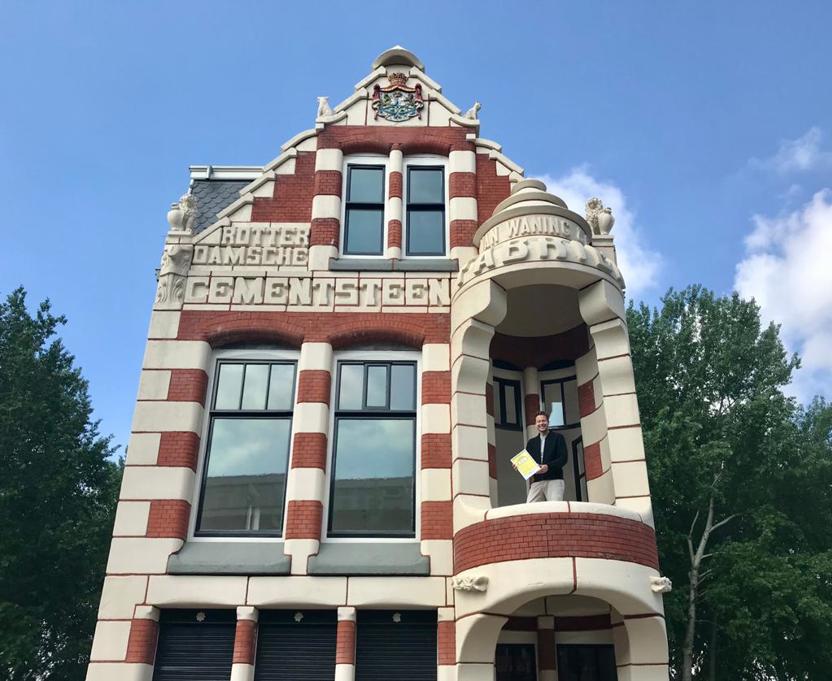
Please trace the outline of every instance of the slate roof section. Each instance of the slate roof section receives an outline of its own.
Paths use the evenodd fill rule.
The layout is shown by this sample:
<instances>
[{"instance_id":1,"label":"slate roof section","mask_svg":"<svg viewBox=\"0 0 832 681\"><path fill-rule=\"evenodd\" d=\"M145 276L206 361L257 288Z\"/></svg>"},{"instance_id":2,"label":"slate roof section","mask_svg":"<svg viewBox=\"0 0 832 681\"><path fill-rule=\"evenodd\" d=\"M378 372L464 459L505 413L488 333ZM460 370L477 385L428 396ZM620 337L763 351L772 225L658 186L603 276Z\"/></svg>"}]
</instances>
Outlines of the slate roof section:
<instances>
[{"instance_id":1,"label":"slate roof section","mask_svg":"<svg viewBox=\"0 0 832 681\"><path fill-rule=\"evenodd\" d=\"M196 201L197 214L193 230L194 234L198 234L217 220L217 213L238 199L240 190L249 184L250 180L239 181L223 180L193 180L191 192Z\"/></svg>"}]
</instances>

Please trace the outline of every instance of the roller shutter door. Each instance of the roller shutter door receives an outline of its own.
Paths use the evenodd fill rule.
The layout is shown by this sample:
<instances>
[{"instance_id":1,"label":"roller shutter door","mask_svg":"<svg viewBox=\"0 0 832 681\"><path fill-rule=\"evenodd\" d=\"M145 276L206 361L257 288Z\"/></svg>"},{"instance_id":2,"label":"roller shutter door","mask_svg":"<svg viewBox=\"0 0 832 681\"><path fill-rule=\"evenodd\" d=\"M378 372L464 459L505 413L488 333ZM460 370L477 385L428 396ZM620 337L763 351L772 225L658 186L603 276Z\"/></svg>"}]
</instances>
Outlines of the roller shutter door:
<instances>
[{"instance_id":1,"label":"roller shutter door","mask_svg":"<svg viewBox=\"0 0 832 681\"><path fill-rule=\"evenodd\" d=\"M257 652L255 667L255 681L333 681L335 672L337 620L335 611L296 610L264 611L259 612Z\"/></svg>"},{"instance_id":2,"label":"roller shutter door","mask_svg":"<svg viewBox=\"0 0 832 681\"><path fill-rule=\"evenodd\" d=\"M356 681L437 681L437 611L392 611L358 611L357 616L356 643Z\"/></svg>"},{"instance_id":3,"label":"roller shutter door","mask_svg":"<svg viewBox=\"0 0 832 681\"><path fill-rule=\"evenodd\" d=\"M153 681L226 681L230 678L236 625L236 612L228 610L164 610L160 613L159 632Z\"/></svg>"}]
</instances>

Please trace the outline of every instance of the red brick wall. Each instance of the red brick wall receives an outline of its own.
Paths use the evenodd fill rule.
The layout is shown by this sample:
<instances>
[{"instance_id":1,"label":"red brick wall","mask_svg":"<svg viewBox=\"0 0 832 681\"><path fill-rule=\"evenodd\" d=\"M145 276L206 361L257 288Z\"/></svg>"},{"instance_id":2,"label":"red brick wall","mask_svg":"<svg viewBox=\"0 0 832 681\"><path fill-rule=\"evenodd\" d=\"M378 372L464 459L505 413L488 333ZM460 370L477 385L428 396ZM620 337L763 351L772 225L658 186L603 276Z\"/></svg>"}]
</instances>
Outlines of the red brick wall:
<instances>
[{"instance_id":1,"label":"red brick wall","mask_svg":"<svg viewBox=\"0 0 832 681\"><path fill-rule=\"evenodd\" d=\"M450 370L441 372L432 371L422 373L422 404L450 404L451 376Z\"/></svg>"},{"instance_id":2,"label":"red brick wall","mask_svg":"<svg viewBox=\"0 0 832 681\"><path fill-rule=\"evenodd\" d=\"M636 563L659 569L654 530L642 523L622 518L583 513L552 513L516 516L485 521L464 528L454 536L455 573L484 564L545 557L576 557L609 559Z\"/></svg>"},{"instance_id":3,"label":"red brick wall","mask_svg":"<svg viewBox=\"0 0 832 681\"><path fill-rule=\"evenodd\" d=\"M600 443L592 443L584 447L584 457L586 476L588 480L596 479L604 473L601 456Z\"/></svg>"},{"instance_id":4,"label":"red brick wall","mask_svg":"<svg viewBox=\"0 0 832 681\"><path fill-rule=\"evenodd\" d=\"M297 403L303 403L312 402L329 404L330 399L331 381L331 375L329 371L323 370L304 370L299 372Z\"/></svg>"},{"instance_id":5,"label":"red brick wall","mask_svg":"<svg viewBox=\"0 0 832 681\"><path fill-rule=\"evenodd\" d=\"M379 153L387 155L395 147L400 149L405 156L420 153L448 156L451 150L475 150L474 144L466 139L468 128L442 127L407 128L351 126L328 126L318 134L318 149L333 148L340 148L345 155L356 153Z\"/></svg>"},{"instance_id":6,"label":"red brick wall","mask_svg":"<svg viewBox=\"0 0 832 681\"><path fill-rule=\"evenodd\" d=\"M494 210L499 203L510 195L510 182L508 176L498 176L496 170L496 160L491 159L485 154L476 154L477 189L478 209L478 220L480 224L492 216Z\"/></svg>"},{"instance_id":7,"label":"red brick wall","mask_svg":"<svg viewBox=\"0 0 832 681\"><path fill-rule=\"evenodd\" d=\"M158 634L158 622L148 619L133 619L131 622L126 655L125 662L132 663L141 663L151 665L154 663L155 653Z\"/></svg>"},{"instance_id":8,"label":"red brick wall","mask_svg":"<svg viewBox=\"0 0 832 681\"><path fill-rule=\"evenodd\" d=\"M195 471L196 467L200 443L200 437L192 432L175 432L171 431L161 433L159 449L157 459L157 466L188 467Z\"/></svg>"},{"instance_id":9,"label":"red brick wall","mask_svg":"<svg viewBox=\"0 0 832 681\"><path fill-rule=\"evenodd\" d=\"M451 539L453 536L453 510L451 501L423 501L421 504L421 539Z\"/></svg>"},{"instance_id":10,"label":"red brick wall","mask_svg":"<svg viewBox=\"0 0 832 681\"><path fill-rule=\"evenodd\" d=\"M610 614L599 614L601 615L560 617L555 617L555 629L558 631L581 631L604 630L612 628Z\"/></svg>"},{"instance_id":11,"label":"red brick wall","mask_svg":"<svg viewBox=\"0 0 832 681\"><path fill-rule=\"evenodd\" d=\"M437 643L438 651L438 665L456 665L455 636L455 622L451 621L440 621L438 624L438 639Z\"/></svg>"},{"instance_id":12,"label":"red brick wall","mask_svg":"<svg viewBox=\"0 0 832 681\"><path fill-rule=\"evenodd\" d=\"M586 326L582 324L560 334L542 337L523 337L511 336L500 333L495 333L490 346L491 357L497 359L508 362L521 368L530 367L540 368L556 360L574 360L584 355L588 350L588 335Z\"/></svg>"},{"instance_id":13,"label":"red brick wall","mask_svg":"<svg viewBox=\"0 0 832 681\"><path fill-rule=\"evenodd\" d=\"M251 620L238 620L237 622L233 652L233 663L237 663L253 665L255 660L256 640L256 623Z\"/></svg>"},{"instance_id":14,"label":"red brick wall","mask_svg":"<svg viewBox=\"0 0 832 681\"><path fill-rule=\"evenodd\" d=\"M191 506L186 500L151 500L146 536L156 538L173 538L186 539Z\"/></svg>"},{"instance_id":15,"label":"red brick wall","mask_svg":"<svg viewBox=\"0 0 832 681\"><path fill-rule=\"evenodd\" d=\"M590 381L577 387L580 417L584 417L589 415L596 410L593 382Z\"/></svg>"},{"instance_id":16,"label":"red brick wall","mask_svg":"<svg viewBox=\"0 0 832 681\"><path fill-rule=\"evenodd\" d=\"M457 247L472 246L472 242L473 236L477 229L478 225L476 221L472 220L457 219L450 222L450 244L451 248Z\"/></svg>"},{"instance_id":17,"label":"red brick wall","mask_svg":"<svg viewBox=\"0 0 832 681\"><path fill-rule=\"evenodd\" d=\"M355 622L348 620L339 620L337 624L336 653L336 664L355 664L355 632L356 626Z\"/></svg>"},{"instance_id":18,"label":"red brick wall","mask_svg":"<svg viewBox=\"0 0 832 681\"><path fill-rule=\"evenodd\" d=\"M314 195L331 195L340 197L342 189L342 173L337 170L317 170L314 175Z\"/></svg>"},{"instance_id":19,"label":"red brick wall","mask_svg":"<svg viewBox=\"0 0 832 681\"><path fill-rule=\"evenodd\" d=\"M451 437L450 433L444 434L427 433L422 435L421 444L421 460L422 468L451 468Z\"/></svg>"},{"instance_id":20,"label":"red brick wall","mask_svg":"<svg viewBox=\"0 0 832 681\"><path fill-rule=\"evenodd\" d=\"M538 646L537 650L539 670L552 670L556 669L555 636L554 631L550 629L539 629L537 634L538 638Z\"/></svg>"},{"instance_id":21,"label":"red brick wall","mask_svg":"<svg viewBox=\"0 0 832 681\"><path fill-rule=\"evenodd\" d=\"M309 241L310 246L319 245L326 245L338 247L340 238L340 223L338 219L334 218L316 218L311 221Z\"/></svg>"},{"instance_id":22,"label":"red brick wall","mask_svg":"<svg viewBox=\"0 0 832 681\"><path fill-rule=\"evenodd\" d=\"M198 402L204 406L208 380L208 376L206 372L200 369L173 369L171 375L167 398L168 401L185 401Z\"/></svg>"},{"instance_id":23,"label":"red brick wall","mask_svg":"<svg viewBox=\"0 0 832 681\"><path fill-rule=\"evenodd\" d=\"M450 198L465 197L477 197L476 177L475 173L461 172L455 172L450 174L449 179L449 194Z\"/></svg>"},{"instance_id":24,"label":"red brick wall","mask_svg":"<svg viewBox=\"0 0 832 681\"><path fill-rule=\"evenodd\" d=\"M322 505L319 501L309 500L290 500L288 504L285 533L285 539L320 539L322 515Z\"/></svg>"},{"instance_id":25,"label":"red brick wall","mask_svg":"<svg viewBox=\"0 0 832 681\"><path fill-rule=\"evenodd\" d=\"M289 222L308 223L311 219L312 198L314 193L315 159L315 152L299 152L295 160L295 173L291 175L276 175L275 180L273 197L255 197L252 209L251 222Z\"/></svg>"},{"instance_id":26,"label":"red brick wall","mask_svg":"<svg viewBox=\"0 0 832 681\"><path fill-rule=\"evenodd\" d=\"M403 198L403 173L396 171L389 173L389 185L388 198Z\"/></svg>"},{"instance_id":27,"label":"red brick wall","mask_svg":"<svg viewBox=\"0 0 832 681\"><path fill-rule=\"evenodd\" d=\"M402 248L402 224L400 220L393 219L388 222L388 231L387 246L393 248L391 247Z\"/></svg>"},{"instance_id":28,"label":"red brick wall","mask_svg":"<svg viewBox=\"0 0 832 681\"><path fill-rule=\"evenodd\" d=\"M293 440L291 466L293 468L316 468L325 469L326 465L327 443L327 435L323 433L296 433Z\"/></svg>"}]
</instances>

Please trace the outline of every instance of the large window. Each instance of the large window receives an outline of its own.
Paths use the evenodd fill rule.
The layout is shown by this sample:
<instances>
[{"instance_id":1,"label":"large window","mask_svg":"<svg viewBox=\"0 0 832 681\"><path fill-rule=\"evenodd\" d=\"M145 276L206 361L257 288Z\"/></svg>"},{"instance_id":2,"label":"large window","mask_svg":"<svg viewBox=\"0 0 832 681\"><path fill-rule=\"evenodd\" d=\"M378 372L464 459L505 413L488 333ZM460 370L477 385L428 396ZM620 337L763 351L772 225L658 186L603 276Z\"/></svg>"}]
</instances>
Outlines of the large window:
<instances>
[{"instance_id":1,"label":"large window","mask_svg":"<svg viewBox=\"0 0 832 681\"><path fill-rule=\"evenodd\" d=\"M407 256L437 256L445 254L445 203L444 170L441 166L411 165L407 167L406 252Z\"/></svg>"},{"instance_id":2,"label":"large window","mask_svg":"<svg viewBox=\"0 0 832 681\"><path fill-rule=\"evenodd\" d=\"M290 438L296 364L292 361L241 361L223 358L217 365L211 404L209 431L196 531L197 535L279 535L282 530L286 475Z\"/></svg>"},{"instance_id":3,"label":"large window","mask_svg":"<svg viewBox=\"0 0 832 681\"><path fill-rule=\"evenodd\" d=\"M203 681L224 681L231 676L236 623L236 614L234 610L163 610L160 615L158 640L154 668L153 681L180 681L184 679L199 679Z\"/></svg>"},{"instance_id":4,"label":"large window","mask_svg":"<svg viewBox=\"0 0 832 681\"><path fill-rule=\"evenodd\" d=\"M392 361L340 361L338 366L332 475L329 512L329 537L359 537L366 536L415 537L416 366L414 362Z\"/></svg>"},{"instance_id":5,"label":"large window","mask_svg":"<svg viewBox=\"0 0 832 681\"><path fill-rule=\"evenodd\" d=\"M385 165L377 165L349 164L347 168L344 253L348 255L384 255L384 187Z\"/></svg>"},{"instance_id":6,"label":"large window","mask_svg":"<svg viewBox=\"0 0 832 681\"><path fill-rule=\"evenodd\" d=\"M495 426L506 429L517 430L523 430L520 381L498 378L494 378L495 402Z\"/></svg>"}]
</instances>

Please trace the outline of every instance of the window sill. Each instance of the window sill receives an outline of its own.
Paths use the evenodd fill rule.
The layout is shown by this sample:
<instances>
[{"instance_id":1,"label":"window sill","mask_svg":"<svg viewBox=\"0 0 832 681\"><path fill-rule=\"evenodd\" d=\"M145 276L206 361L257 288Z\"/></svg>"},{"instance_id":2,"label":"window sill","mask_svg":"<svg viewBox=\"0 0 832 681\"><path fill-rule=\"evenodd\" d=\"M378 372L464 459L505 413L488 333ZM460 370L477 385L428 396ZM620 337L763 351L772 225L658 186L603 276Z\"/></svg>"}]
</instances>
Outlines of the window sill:
<instances>
[{"instance_id":1,"label":"window sill","mask_svg":"<svg viewBox=\"0 0 832 681\"><path fill-rule=\"evenodd\" d=\"M291 557L284 555L284 542L193 542L186 542L179 552L170 556L168 560L167 574L260 575L289 575Z\"/></svg>"},{"instance_id":2,"label":"window sill","mask_svg":"<svg viewBox=\"0 0 832 681\"><path fill-rule=\"evenodd\" d=\"M408 272L457 272L459 268L458 260L442 257L433 258L403 259L394 260L379 258L357 258L336 258L330 259L329 271L380 271L387 272L391 271Z\"/></svg>"},{"instance_id":3,"label":"window sill","mask_svg":"<svg viewBox=\"0 0 832 681\"><path fill-rule=\"evenodd\" d=\"M430 574L430 562L428 557L420 554L420 542L406 543L387 543L367 541L352 543L321 543L318 555L309 557L308 572L312 575L396 575L425 576Z\"/></svg>"}]
</instances>

